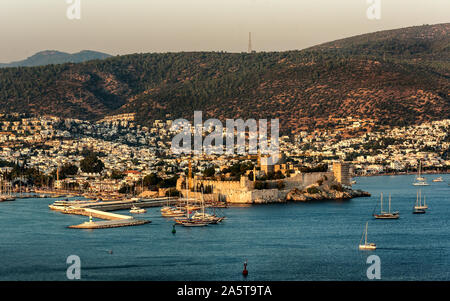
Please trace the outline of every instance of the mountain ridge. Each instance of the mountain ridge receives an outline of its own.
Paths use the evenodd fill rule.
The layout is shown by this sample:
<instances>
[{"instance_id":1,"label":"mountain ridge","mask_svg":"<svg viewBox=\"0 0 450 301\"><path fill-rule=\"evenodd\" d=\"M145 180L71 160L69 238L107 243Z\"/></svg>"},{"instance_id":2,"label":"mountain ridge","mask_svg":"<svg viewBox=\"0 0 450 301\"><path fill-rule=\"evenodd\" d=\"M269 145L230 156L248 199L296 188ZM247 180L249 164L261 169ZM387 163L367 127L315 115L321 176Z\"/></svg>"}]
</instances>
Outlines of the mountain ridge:
<instances>
[{"instance_id":1,"label":"mountain ridge","mask_svg":"<svg viewBox=\"0 0 450 301\"><path fill-rule=\"evenodd\" d=\"M136 112L137 123L148 126L154 119L164 119L169 113L172 119L179 118L192 119L194 110L202 110L204 118L235 118L280 119L281 131L285 133L297 133L301 130L335 126L333 119L351 117L374 120L374 125L407 125L426 121L450 118L450 67L447 58L450 54L450 23L405 28L357 36L327 43L299 51L244 53L206 52L152 53L123 55L102 60L27 68L8 68L0 70L0 111L9 112L45 113L65 117L96 120L108 115Z\"/></svg>"},{"instance_id":2,"label":"mountain ridge","mask_svg":"<svg viewBox=\"0 0 450 301\"><path fill-rule=\"evenodd\" d=\"M112 56L105 53L89 50L83 50L72 54L55 50L44 50L38 52L27 58L23 60L6 63L0 63L0 68L17 67L33 67L46 65L51 64L76 63L82 62L90 60L100 59L104 59Z\"/></svg>"}]
</instances>

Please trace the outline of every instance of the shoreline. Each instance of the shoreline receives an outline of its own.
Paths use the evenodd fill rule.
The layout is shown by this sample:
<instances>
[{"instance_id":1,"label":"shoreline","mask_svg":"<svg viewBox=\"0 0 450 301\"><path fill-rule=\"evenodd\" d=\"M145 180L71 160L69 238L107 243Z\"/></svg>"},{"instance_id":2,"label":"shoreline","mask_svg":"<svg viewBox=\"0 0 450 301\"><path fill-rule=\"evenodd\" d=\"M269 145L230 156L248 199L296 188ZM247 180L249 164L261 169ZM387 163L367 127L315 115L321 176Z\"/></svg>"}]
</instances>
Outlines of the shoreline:
<instances>
[{"instance_id":1,"label":"shoreline","mask_svg":"<svg viewBox=\"0 0 450 301\"><path fill-rule=\"evenodd\" d=\"M417 172L392 172L390 173L380 173L361 175L355 175L353 176L354 178L359 177L365 177L384 176L390 176L409 175L417 175ZM432 171L422 172L422 175L426 175L424 174L431 175L438 175L443 174L441 175L450 174L450 171L446 170L448 171Z\"/></svg>"}]
</instances>

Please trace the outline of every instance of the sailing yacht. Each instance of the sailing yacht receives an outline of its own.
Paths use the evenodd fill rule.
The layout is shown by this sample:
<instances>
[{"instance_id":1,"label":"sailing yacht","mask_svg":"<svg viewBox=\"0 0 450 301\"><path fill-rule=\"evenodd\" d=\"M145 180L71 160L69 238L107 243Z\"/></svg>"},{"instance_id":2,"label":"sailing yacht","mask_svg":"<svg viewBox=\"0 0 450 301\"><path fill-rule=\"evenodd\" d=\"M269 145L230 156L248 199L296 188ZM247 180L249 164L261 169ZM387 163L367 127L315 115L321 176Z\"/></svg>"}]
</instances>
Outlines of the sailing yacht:
<instances>
[{"instance_id":1,"label":"sailing yacht","mask_svg":"<svg viewBox=\"0 0 450 301\"><path fill-rule=\"evenodd\" d=\"M424 201L424 205L421 204L421 192L419 189L417 193L416 203L413 209L413 214L424 214L426 213L425 209L429 208L428 207Z\"/></svg>"},{"instance_id":2,"label":"sailing yacht","mask_svg":"<svg viewBox=\"0 0 450 301\"><path fill-rule=\"evenodd\" d=\"M416 204L414 208L417 209L428 209L428 206L426 204L426 199L424 195L424 202L422 206L421 198L422 200L421 194L421 190L418 191L418 196L416 202Z\"/></svg>"},{"instance_id":3,"label":"sailing yacht","mask_svg":"<svg viewBox=\"0 0 450 301\"><path fill-rule=\"evenodd\" d=\"M367 240L368 222L366 222L366 225L365 230L362 237L361 238L359 245L359 249L362 250L375 250L376 248L376 244L374 243L368 243ZM364 244L362 244L363 237L365 237Z\"/></svg>"},{"instance_id":4,"label":"sailing yacht","mask_svg":"<svg viewBox=\"0 0 450 301\"><path fill-rule=\"evenodd\" d=\"M192 216L191 219L196 221L198 222L202 222L210 224L217 224L217 223L222 221L224 219L221 217L217 217L215 214L213 215L205 212L205 203L203 193L203 188L201 192L202 200L201 212L196 211Z\"/></svg>"},{"instance_id":5,"label":"sailing yacht","mask_svg":"<svg viewBox=\"0 0 450 301\"><path fill-rule=\"evenodd\" d=\"M421 176L421 162L420 160L418 174L416 178L416 182L413 183L414 186L428 186L430 185L426 182L426 178Z\"/></svg>"},{"instance_id":6,"label":"sailing yacht","mask_svg":"<svg viewBox=\"0 0 450 301\"><path fill-rule=\"evenodd\" d=\"M189 194L189 188L186 182L187 190L186 209L186 218L182 218L178 219L175 220L176 223L181 223L183 226L188 227L197 227L206 226L209 224L201 220L195 220L190 217L189 202L189 197L188 192Z\"/></svg>"},{"instance_id":7,"label":"sailing yacht","mask_svg":"<svg viewBox=\"0 0 450 301\"><path fill-rule=\"evenodd\" d=\"M399 213L398 211L391 213L391 196L389 193L389 207L388 212L383 211L383 193L381 193L381 197L380 199L381 205L380 214L373 214L373 216L377 219L398 219L399 217Z\"/></svg>"},{"instance_id":8,"label":"sailing yacht","mask_svg":"<svg viewBox=\"0 0 450 301\"><path fill-rule=\"evenodd\" d=\"M6 181L3 186L3 183L0 188L0 202L13 201L17 200L16 199L11 193L12 190L11 183L10 186L7 186ZM6 194L3 193L3 187L4 185L4 189L6 192Z\"/></svg>"},{"instance_id":9,"label":"sailing yacht","mask_svg":"<svg viewBox=\"0 0 450 301\"><path fill-rule=\"evenodd\" d=\"M426 178L421 176L421 161L419 161L419 165L418 176L416 178L417 181L425 181L426 179Z\"/></svg>"}]
</instances>

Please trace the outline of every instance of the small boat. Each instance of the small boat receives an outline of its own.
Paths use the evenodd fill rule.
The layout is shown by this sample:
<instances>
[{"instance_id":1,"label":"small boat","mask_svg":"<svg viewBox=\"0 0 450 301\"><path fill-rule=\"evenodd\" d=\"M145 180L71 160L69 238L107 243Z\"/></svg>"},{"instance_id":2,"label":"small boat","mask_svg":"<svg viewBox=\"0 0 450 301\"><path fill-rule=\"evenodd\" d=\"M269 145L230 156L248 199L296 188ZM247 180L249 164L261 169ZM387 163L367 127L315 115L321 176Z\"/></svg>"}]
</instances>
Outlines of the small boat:
<instances>
[{"instance_id":1,"label":"small boat","mask_svg":"<svg viewBox=\"0 0 450 301\"><path fill-rule=\"evenodd\" d=\"M146 209L140 208L136 206L133 205L131 208L130 213L140 214L141 213L145 213L147 212Z\"/></svg>"},{"instance_id":2,"label":"small boat","mask_svg":"<svg viewBox=\"0 0 450 301\"><path fill-rule=\"evenodd\" d=\"M391 196L389 193L389 207L388 212L383 211L383 195L381 192L381 207L380 214L373 214L373 216L377 219L398 219L399 217L399 211L391 213Z\"/></svg>"},{"instance_id":3,"label":"small boat","mask_svg":"<svg viewBox=\"0 0 450 301\"><path fill-rule=\"evenodd\" d=\"M161 214L164 217L183 217L185 215L184 211L177 209L173 209L173 208L171 209L166 211L162 211Z\"/></svg>"},{"instance_id":4,"label":"small boat","mask_svg":"<svg viewBox=\"0 0 450 301\"><path fill-rule=\"evenodd\" d=\"M182 225L186 227L200 227L209 225L207 223L192 221L186 221L188 222L183 222Z\"/></svg>"},{"instance_id":5,"label":"small boat","mask_svg":"<svg viewBox=\"0 0 450 301\"><path fill-rule=\"evenodd\" d=\"M15 198L10 196L0 196L0 202L15 201Z\"/></svg>"},{"instance_id":6,"label":"small boat","mask_svg":"<svg viewBox=\"0 0 450 301\"><path fill-rule=\"evenodd\" d=\"M366 225L365 230L363 234L363 236L360 241L359 248L361 250L375 250L376 248L376 244L374 243L368 243L367 240L368 222L366 222ZM365 238L364 244L362 244L362 240L364 236Z\"/></svg>"},{"instance_id":7,"label":"small boat","mask_svg":"<svg viewBox=\"0 0 450 301\"><path fill-rule=\"evenodd\" d=\"M426 182L424 181L420 181L418 182L414 182L413 185L416 186L428 186L430 185Z\"/></svg>"},{"instance_id":8,"label":"small boat","mask_svg":"<svg viewBox=\"0 0 450 301\"><path fill-rule=\"evenodd\" d=\"M180 224L180 225L186 222L188 222L191 220L187 218L188 217L182 216L180 217L174 217L174 220L176 224Z\"/></svg>"},{"instance_id":9,"label":"small boat","mask_svg":"<svg viewBox=\"0 0 450 301\"><path fill-rule=\"evenodd\" d=\"M438 178L433 179L433 182L443 182L443 178L442 177L438 177Z\"/></svg>"},{"instance_id":10,"label":"small boat","mask_svg":"<svg viewBox=\"0 0 450 301\"><path fill-rule=\"evenodd\" d=\"M419 189L417 193L416 206L415 204L414 209L421 210L422 210L428 209L428 206L426 204L426 199L424 195L424 202L422 206L422 203L421 190Z\"/></svg>"},{"instance_id":11,"label":"small boat","mask_svg":"<svg viewBox=\"0 0 450 301\"><path fill-rule=\"evenodd\" d=\"M216 224L222 221L223 219L224 218L214 216L210 214L197 212L190 218L193 220L210 224Z\"/></svg>"},{"instance_id":12,"label":"small boat","mask_svg":"<svg viewBox=\"0 0 450 301\"><path fill-rule=\"evenodd\" d=\"M161 208L160 211L163 212L167 212L173 209L171 208L173 207L167 206L165 206Z\"/></svg>"}]
</instances>

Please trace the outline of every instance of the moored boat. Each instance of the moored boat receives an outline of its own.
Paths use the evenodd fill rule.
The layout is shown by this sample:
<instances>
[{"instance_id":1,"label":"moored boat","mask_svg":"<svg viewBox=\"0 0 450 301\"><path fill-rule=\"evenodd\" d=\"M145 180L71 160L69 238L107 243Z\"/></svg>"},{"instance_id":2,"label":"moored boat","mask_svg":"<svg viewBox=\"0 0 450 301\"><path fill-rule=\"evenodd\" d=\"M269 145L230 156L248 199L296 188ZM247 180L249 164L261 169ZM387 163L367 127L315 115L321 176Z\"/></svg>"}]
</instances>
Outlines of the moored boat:
<instances>
[{"instance_id":1,"label":"moored boat","mask_svg":"<svg viewBox=\"0 0 450 301\"><path fill-rule=\"evenodd\" d=\"M359 248L361 250L375 250L376 248L376 244L374 243L368 243L367 240L368 222L366 222L366 225L365 230L363 234L363 236L360 241ZM362 240L364 236L365 238L364 244L362 244Z\"/></svg>"},{"instance_id":2,"label":"moored boat","mask_svg":"<svg viewBox=\"0 0 450 301\"><path fill-rule=\"evenodd\" d=\"M203 222L191 221L186 221L188 222L183 222L182 225L186 227L198 227L207 226L208 224Z\"/></svg>"},{"instance_id":3,"label":"moored boat","mask_svg":"<svg viewBox=\"0 0 450 301\"><path fill-rule=\"evenodd\" d=\"M130 213L141 214L141 213L145 213L147 212L146 209L140 208L136 206L133 205L131 208Z\"/></svg>"},{"instance_id":4,"label":"moored boat","mask_svg":"<svg viewBox=\"0 0 450 301\"><path fill-rule=\"evenodd\" d=\"M426 204L426 198L424 195L424 202L422 205L422 201L421 190L418 190L417 194L416 205L415 204L414 209L423 210L428 209L428 206Z\"/></svg>"},{"instance_id":5,"label":"moored boat","mask_svg":"<svg viewBox=\"0 0 450 301\"><path fill-rule=\"evenodd\" d=\"M399 217L399 212L391 212L391 196L389 193L389 207L388 212L383 211L383 194L381 193L380 201L381 203L381 209L379 214L373 214L373 216L377 219L398 219Z\"/></svg>"}]
</instances>

